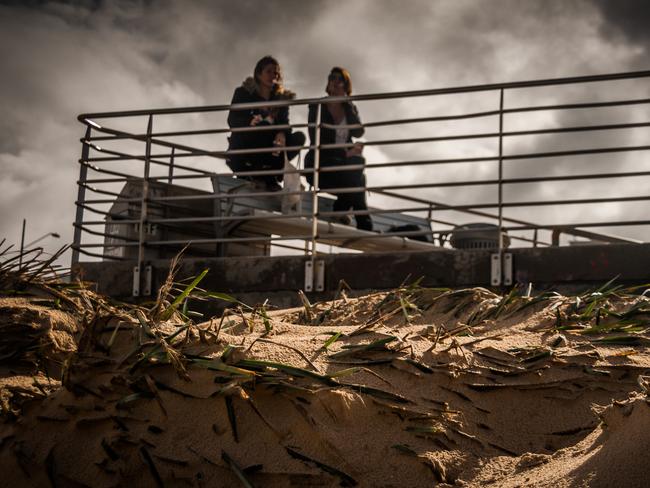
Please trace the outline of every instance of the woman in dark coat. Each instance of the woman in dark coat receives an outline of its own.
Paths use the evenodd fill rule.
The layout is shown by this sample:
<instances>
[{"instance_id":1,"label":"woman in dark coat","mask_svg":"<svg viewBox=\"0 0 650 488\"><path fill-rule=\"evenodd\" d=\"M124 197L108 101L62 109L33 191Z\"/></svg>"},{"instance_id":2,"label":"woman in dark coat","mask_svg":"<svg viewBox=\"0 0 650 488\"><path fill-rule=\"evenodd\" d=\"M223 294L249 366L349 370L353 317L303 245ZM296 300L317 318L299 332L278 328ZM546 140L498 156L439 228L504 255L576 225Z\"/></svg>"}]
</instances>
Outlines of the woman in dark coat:
<instances>
[{"instance_id":1,"label":"woman in dark coat","mask_svg":"<svg viewBox=\"0 0 650 488\"><path fill-rule=\"evenodd\" d=\"M352 138L362 137L364 133L364 128L336 128L332 126L361 124L357 108L352 102L326 102L321 104L321 122L328 125L320 129L320 145L352 143ZM363 168L345 171L319 172L319 189L330 189L354 187L365 187L366 180ZM324 168L330 166L357 165L365 166L365 159L361 156L362 147L360 144L350 148L338 148L320 149L319 167ZM328 96L349 96L352 92L351 77L346 69L339 67L333 67L329 75L326 90ZM365 190L350 193L339 193L334 204L334 211L367 210L366 194ZM372 230L372 221L369 215L355 215L357 228L365 230ZM305 168L314 168L315 150L310 150L305 159ZM317 105L310 105L308 119L310 123L315 123L317 115ZM309 127L311 145L315 144L316 132L314 127ZM338 219L345 223L350 223L349 216L343 215ZM307 174L307 180L313 185L313 174Z\"/></svg>"},{"instance_id":2,"label":"woman in dark coat","mask_svg":"<svg viewBox=\"0 0 650 488\"><path fill-rule=\"evenodd\" d=\"M228 117L229 128L254 127L272 127L266 130L243 132L233 132L229 139L229 150L298 146L305 145L305 135L300 132L293 132L288 128L274 130L272 126L289 124L289 106L270 107L242 110L230 110ZM248 77L234 92L231 104L286 100L295 98L295 94L283 87L280 66L277 60L270 56L265 56L256 63L253 77ZM235 172L274 170L282 170L284 166L284 155L282 151L270 152L265 153L249 154L233 154L228 156L227 164ZM277 182L282 180L282 174L274 175L244 177L260 185L266 190L274 191L282 189ZM300 151L296 150L287 153L289 159L293 159Z\"/></svg>"}]
</instances>

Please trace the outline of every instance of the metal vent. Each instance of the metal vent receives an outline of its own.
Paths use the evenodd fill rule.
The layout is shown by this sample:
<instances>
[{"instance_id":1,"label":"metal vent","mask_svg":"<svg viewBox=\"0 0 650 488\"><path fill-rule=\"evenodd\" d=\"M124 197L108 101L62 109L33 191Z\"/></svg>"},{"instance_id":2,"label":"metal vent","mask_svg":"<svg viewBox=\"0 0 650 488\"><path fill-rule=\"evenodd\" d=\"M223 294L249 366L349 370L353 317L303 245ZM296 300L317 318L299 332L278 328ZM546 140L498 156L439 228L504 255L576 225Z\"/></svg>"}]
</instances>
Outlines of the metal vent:
<instances>
[{"instance_id":1,"label":"metal vent","mask_svg":"<svg viewBox=\"0 0 650 488\"><path fill-rule=\"evenodd\" d=\"M493 224L481 223L471 223L455 227L451 233L450 242L452 246L457 249L472 250L493 250L498 249L499 241L498 226ZM503 247L507 248L509 244L509 239L505 231L503 233Z\"/></svg>"}]
</instances>

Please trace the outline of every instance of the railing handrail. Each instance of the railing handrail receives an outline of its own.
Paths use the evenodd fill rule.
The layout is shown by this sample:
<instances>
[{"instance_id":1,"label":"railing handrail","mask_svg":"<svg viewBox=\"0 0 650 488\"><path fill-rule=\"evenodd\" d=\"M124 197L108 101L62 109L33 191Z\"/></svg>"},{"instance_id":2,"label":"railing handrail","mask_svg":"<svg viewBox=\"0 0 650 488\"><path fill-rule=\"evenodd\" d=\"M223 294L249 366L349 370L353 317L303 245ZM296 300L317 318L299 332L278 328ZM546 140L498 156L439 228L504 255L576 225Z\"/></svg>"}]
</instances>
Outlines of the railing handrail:
<instances>
[{"instance_id":1,"label":"railing handrail","mask_svg":"<svg viewBox=\"0 0 650 488\"><path fill-rule=\"evenodd\" d=\"M349 101L360 101L442 95L464 93L537 87L581 83L586 83L650 77L650 70L643 70L619 73L543 79L513 82L505 82L432 89L354 95L339 97L327 97L328 102ZM232 110L243 110L252 108L314 104L324 102L324 97L283 100L238 104L229 104L137 110L88 113L81 114L76 118L85 125L88 120L103 118L181 114Z\"/></svg>"},{"instance_id":2,"label":"railing handrail","mask_svg":"<svg viewBox=\"0 0 650 488\"><path fill-rule=\"evenodd\" d=\"M138 274L144 264L146 246L157 248L184 242L179 236L158 238L152 227L177 228L179 224L194 222L202 224L196 230L196 235L208 235L202 226L207 223L226 223L216 227L214 237L192 239L193 244L260 243L269 246L278 241L305 239L305 254L315 266L314 258L320 253L316 246L317 242L328 242L324 235L319 235L319 224L332 223L338 216L375 216L374 222L385 232L391 232L397 221L399 226L413 222L428 230L416 231L406 229L391 236L402 238L424 236L429 243L434 243L437 235L440 246L444 245L455 223L433 219L433 212L454 211L498 222L499 256L507 245L501 231L535 230L532 239L512 235L508 238L546 245L537 235L538 230L553 231L552 244L557 246L559 233L614 242L638 242L637 240L578 229L577 227L595 227L627 225L648 225L649 221L631 218L625 222L585 222L573 224L535 224L504 215L504 209L548 205L574 205L621 202L636 202L650 200L648 196L629 196L629 192L619 197L596 195L597 197L564 199L557 198L541 200L504 198L504 185L626 177L649 177L650 171L643 167L636 171L618 172L589 171L576 174L517 177L505 177L504 162L510 166L520 160L539 158L553 158L650 150L647 139L618 141L596 142L570 147L536 147L531 151L518 146L506 151L503 146L506 138L582 132L635 130L650 127L650 120L637 118L625 121L611 121L568 125L564 127L525 127L521 130L504 129L504 115L521 113L581 109L593 109L650 104L650 98L591 97L584 102L530 105L531 99L505 106L504 96L509 90L645 78L650 77L650 70L630 72L497 83L407 91L376 93L337 97L325 97L267 101L239 104L228 104L80 114L77 119L85 125L86 135L81 139L82 149L80 176L78 181L77 218L75 225L75 244L73 248L73 263L80 253L107 258L118 248L138 248ZM402 137L364 141L363 145L381 147L400 144L431 143L485 139L498 141L498 152L476 142L481 151L454 153L454 157L443 154L432 154L430 159L397 161L372 161L359 165L354 164L320 167L319 158L321 150L351 148L355 143L342 142L320 143L320 130L315 130L316 138L308 144L286 147L282 150L315 150L314 168L299 168L294 172L302 176L313 174L314 180L313 189L306 191L282 191L285 196L310 194L312 198L311 210L293 212L290 217L298 217L303 220L297 227L288 220L283 224L286 214L280 214L274 206L256 206L255 199L279 195L269 190L258 191L256 185L233 192L237 184L220 176L232 176L248 178L283 174L284 169L225 172L210 171L177 163L185 158L227 158L231 155L257 154L277 151L278 147L226 150L203 150L200 143L190 145L163 139L168 137L233 133L300 128L334 128L319 117L311 121L267 127L249 127L190 130L153 132L153 118L159 115L174 115L297 105L316 104L319 112L328 102L384 100L443 95L452 95L485 92L485 97L498 96L496 109L421 117L383 119L361 124L342 124L335 127L349 129L394 126L498 116L498 129L465 130L457 132L426 134L430 137ZM387 184L372 186L365 184L318 190L318 177L333 172L374 170L405 167L423 167L427 165L467 163L496 163L499 171L497 178L462 178L457 181L436 180L430 184L421 180L403 184L392 181ZM497 198L477 203L452 205L416 198L412 191L431 188L474 187L480 185L498 186ZM329 197L323 199L323 209L319 209L320 192L337 195L364 191L403 201L389 211L374 207L367 210L328 211L332 203ZM210 178L215 191L209 192L198 190L192 193L149 193L148 186L188 178ZM115 239L123 244L110 244L111 230L106 229L104 233L94 231L87 226L102 225L102 221L83 221L83 210L102 215L116 225L135 225L136 238L116 233ZM187 217L174 217L170 210L185 208L176 202L210 200L220 203L214 206L212 216L205 216L201 206L198 213ZM148 116L147 132L119 130L111 127L110 118ZM135 179L143 180L141 196L123 189L118 193L111 191L116 187L96 188L90 184L128 182ZM245 204L240 201L237 205L261 210L260 224L254 223L257 218L254 210L247 218L223 209L223 205L233 205L237 199L248 199ZM229 234L234 226L251 221L248 228L254 237L243 237ZM81 230L105 238L104 244L81 243ZM127 216L140 203L140 217L112 221L123 214L112 213L116 207ZM339 232L336 238L348 238L352 241L376 238L350 231L349 234ZM144 154L139 154L139 150L123 149L126 145L119 145L122 140L145 144ZM169 175L149 174L150 165L169 167ZM103 247L108 254L84 253L83 248ZM86 199L86 191L103 194L111 198ZM98 141L117 141L115 150L112 145L102 148L97 145ZM107 178L87 178L90 171L106 174ZM108 213L94 205L113 204ZM306 216L311 222L311 234L303 226ZM397 208L409 201L425 205ZM126 172L122 172L124 160L130 162ZM144 162L144 176L138 172ZM408 190L401 195L393 190ZM389 217L381 214L405 214ZM480 121L492 124L495 119ZM173 175L174 168L183 174ZM486 228L494 228L493 224L486 224ZM152 209L151 216L147 208L150 204ZM89 154L92 149L100 154ZM483 209L496 209L489 213ZM105 127L102 119L108 119ZM428 218L419 217L428 213ZM153 213L161 208L160 214ZM386 246L394 245L386 241Z\"/></svg>"}]
</instances>

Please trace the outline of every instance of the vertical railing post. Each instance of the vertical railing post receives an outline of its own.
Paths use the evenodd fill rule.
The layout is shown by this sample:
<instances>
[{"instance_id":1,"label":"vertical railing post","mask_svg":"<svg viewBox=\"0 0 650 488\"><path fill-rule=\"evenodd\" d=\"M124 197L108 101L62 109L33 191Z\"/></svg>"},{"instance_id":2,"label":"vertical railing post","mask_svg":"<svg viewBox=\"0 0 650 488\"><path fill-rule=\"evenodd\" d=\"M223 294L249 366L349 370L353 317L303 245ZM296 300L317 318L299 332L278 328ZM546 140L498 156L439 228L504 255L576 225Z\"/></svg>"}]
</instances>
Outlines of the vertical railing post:
<instances>
[{"instance_id":1,"label":"vertical railing post","mask_svg":"<svg viewBox=\"0 0 650 488\"><path fill-rule=\"evenodd\" d=\"M503 234L502 230L503 224L503 119L504 97L504 90L502 87L500 90L499 119L499 148L498 171L498 246L499 254L502 254L503 248Z\"/></svg>"},{"instance_id":2,"label":"vertical railing post","mask_svg":"<svg viewBox=\"0 0 650 488\"><path fill-rule=\"evenodd\" d=\"M149 177L150 170L151 142L152 127L153 115L149 115L147 129L144 166L142 184L141 207L139 223L138 250L138 260L137 265L134 270L133 283L133 296L140 296L141 277L144 271L145 249L146 230L148 209ZM143 295L148 295L146 286Z\"/></svg>"},{"instance_id":3,"label":"vertical railing post","mask_svg":"<svg viewBox=\"0 0 650 488\"><path fill-rule=\"evenodd\" d=\"M317 104L315 136L315 143L314 166L312 196L312 220L311 253L312 261L315 259L318 224L318 192L319 184L320 162L320 144L321 116L321 103Z\"/></svg>"},{"instance_id":4,"label":"vertical railing post","mask_svg":"<svg viewBox=\"0 0 650 488\"><path fill-rule=\"evenodd\" d=\"M316 104L316 117L315 138L314 143L315 147L313 171L312 200L312 213L311 217L312 221L311 238L310 246L305 249L309 251L309 258L305 263L305 283L304 285L305 291L309 292L314 290L315 277L317 272L316 253L316 248L318 235L318 190L319 186L320 154L321 103Z\"/></svg>"},{"instance_id":5,"label":"vertical railing post","mask_svg":"<svg viewBox=\"0 0 650 488\"><path fill-rule=\"evenodd\" d=\"M172 184L173 180L175 156L175 147L172 147L169 166L168 175L168 184Z\"/></svg>"},{"instance_id":6,"label":"vertical railing post","mask_svg":"<svg viewBox=\"0 0 650 488\"><path fill-rule=\"evenodd\" d=\"M433 203L429 203L428 207L428 211L427 218L429 225L429 229L431 233L432 243L436 244L435 243L435 238L434 233L435 229L434 229L432 217L433 217L433 212L434 208Z\"/></svg>"},{"instance_id":7,"label":"vertical railing post","mask_svg":"<svg viewBox=\"0 0 650 488\"><path fill-rule=\"evenodd\" d=\"M82 143L82 151L80 161L80 169L78 185L78 192L76 206L76 211L72 250L71 267L74 267L79 261L82 227L83 221L84 207L87 173L87 161L89 157L91 131L92 131L91 125L88 125Z\"/></svg>"},{"instance_id":8,"label":"vertical railing post","mask_svg":"<svg viewBox=\"0 0 650 488\"><path fill-rule=\"evenodd\" d=\"M512 255L503 252L504 247L503 224L503 140L504 90L502 87L499 92L499 129L498 152L498 229L498 246L497 253L491 254L491 286L508 286L512 284Z\"/></svg>"}]
</instances>

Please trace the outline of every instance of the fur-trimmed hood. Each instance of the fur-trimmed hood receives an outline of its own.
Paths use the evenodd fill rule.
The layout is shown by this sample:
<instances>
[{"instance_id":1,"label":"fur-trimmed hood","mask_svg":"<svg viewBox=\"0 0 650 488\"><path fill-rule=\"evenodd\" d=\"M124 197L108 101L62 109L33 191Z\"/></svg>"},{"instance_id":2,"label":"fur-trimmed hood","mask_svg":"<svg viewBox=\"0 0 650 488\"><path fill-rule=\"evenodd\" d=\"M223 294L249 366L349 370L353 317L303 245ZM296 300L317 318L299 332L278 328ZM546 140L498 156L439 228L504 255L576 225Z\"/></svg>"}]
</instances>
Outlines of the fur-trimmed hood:
<instances>
[{"instance_id":1,"label":"fur-trimmed hood","mask_svg":"<svg viewBox=\"0 0 650 488\"><path fill-rule=\"evenodd\" d=\"M280 85L275 85L273 94L273 98L277 100L283 100L294 99L296 98L296 94ZM258 85L256 81L253 77L248 77L242 82L242 87L251 94L259 93L257 89Z\"/></svg>"}]
</instances>

